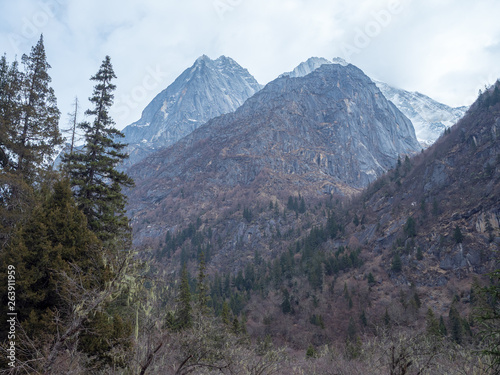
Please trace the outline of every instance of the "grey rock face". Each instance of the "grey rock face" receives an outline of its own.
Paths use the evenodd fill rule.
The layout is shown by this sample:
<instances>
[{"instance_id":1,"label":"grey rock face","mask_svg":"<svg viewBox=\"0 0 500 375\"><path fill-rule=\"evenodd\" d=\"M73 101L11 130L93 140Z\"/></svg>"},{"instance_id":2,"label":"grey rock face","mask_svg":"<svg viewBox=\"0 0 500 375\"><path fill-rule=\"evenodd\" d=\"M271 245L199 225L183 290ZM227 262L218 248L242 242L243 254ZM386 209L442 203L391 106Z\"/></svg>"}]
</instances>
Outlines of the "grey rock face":
<instances>
[{"instance_id":1,"label":"grey rock face","mask_svg":"<svg viewBox=\"0 0 500 375\"><path fill-rule=\"evenodd\" d=\"M259 176L266 176L262 183L267 184L274 178L282 184L300 184L304 187L314 187L317 192L335 191L338 187L360 189L394 166L399 155L416 153L421 149L410 121L390 102L385 98L375 84L359 69L351 65L326 64L305 77L295 78L284 77L276 79L248 100L233 113L217 117L171 146L152 155L129 170L129 174L136 180L137 186L130 199L132 207L147 196L158 202L182 185L189 186L190 192L202 189L205 196L210 191L218 191L255 184Z\"/></svg>"},{"instance_id":2,"label":"grey rock face","mask_svg":"<svg viewBox=\"0 0 500 375\"><path fill-rule=\"evenodd\" d=\"M461 107L453 108L438 102L429 97L418 92L411 92L393 87L383 82L378 81L374 81L386 98L392 102L404 115L408 117L414 126L417 138L422 145L428 146L435 142L444 131L444 130L453 125L465 114L467 107ZM304 76L325 64L339 64L345 66L348 64L342 58L335 58L331 61L324 58L312 57L297 66L292 72L285 73L281 76L298 77Z\"/></svg>"},{"instance_id":3,"label":"grey rock face","mask_svg":"<svg viewBox=\"0 0 500 375\"><path fill-rule=\"evenodd\" d=\"M155 97L151 103L144 109L141 119L123 129L126 138L121 142L129 144L127 151L131 155L125 166L130 166L156 150L174 143L209 120L222 114L231 112L243 104L245 100L262 88L252 75L230 58L222 56L213 61L203 54L191 67L187 69L169 86Z\"/></svg>"}]
</instances>

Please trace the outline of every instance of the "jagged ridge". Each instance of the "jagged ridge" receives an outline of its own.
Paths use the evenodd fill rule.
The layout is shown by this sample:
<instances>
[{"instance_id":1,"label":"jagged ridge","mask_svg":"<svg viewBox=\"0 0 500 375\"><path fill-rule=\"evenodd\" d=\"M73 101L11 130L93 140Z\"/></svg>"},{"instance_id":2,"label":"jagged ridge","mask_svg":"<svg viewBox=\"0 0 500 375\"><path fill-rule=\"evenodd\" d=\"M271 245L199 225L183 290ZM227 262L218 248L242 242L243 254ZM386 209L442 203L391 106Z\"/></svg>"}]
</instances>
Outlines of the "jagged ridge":
<instances>
[{"instance_id":1,"label":"jagged ridge","mask_svg":"<svg viewBox=\"0 0 500 375\"><path fill-rule=\"evenodd\" d=\"M200 126L210 119L222 114L231 112L242 105L244 101L262 88L252 75L229 57L221 56L214 61L203 55L189 68L184 71L171 85L157 95L144 110L140 120L124 128L125 138L122 142L130 144L127 150L131 156L126 165L130 166L156 150L174 143Z\"/></svg>"}]
</instances>

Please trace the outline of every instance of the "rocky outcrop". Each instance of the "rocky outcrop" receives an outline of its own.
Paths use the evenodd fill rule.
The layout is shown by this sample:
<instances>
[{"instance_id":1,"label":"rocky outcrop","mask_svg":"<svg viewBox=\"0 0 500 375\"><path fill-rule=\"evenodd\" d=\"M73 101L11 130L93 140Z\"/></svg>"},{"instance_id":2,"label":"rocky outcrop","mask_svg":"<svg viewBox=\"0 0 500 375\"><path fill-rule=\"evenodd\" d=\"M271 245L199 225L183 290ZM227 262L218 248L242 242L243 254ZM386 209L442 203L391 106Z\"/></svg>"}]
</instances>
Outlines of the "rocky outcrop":
<instances>
[{"instance_id":1,"label":"rocky outcrop","mask_svg":"<svg viewBox=\"0 0 500 375\"><path fill-rule=\"evenodd\" d=\"M245 100L262 88L252 75L229 57L222 56L213 61L203 54L191 67L187 69L169 86L155 97L151 103L144 109L140 120L124 128L125 139L120 142L129 144L126 151L131 155L124 166L129 166L139 161L151 153L163 147L171 145L209 120L222 114L231 112L243 104Z\"/></svg>"},{"instance_id":2,"label":"rocky outcrop","mask_svg":"<svg viewBox=\"0 0 500 375\"><path fill-rule=\"evenodd\" d=\"M500 111L500 82L484 93L471 107L462 119L434 144L418 156L401 164L370 186L358 203L358 211L353 210L358 217L364 217L364 231L351 225L348 234L361 240L375 253L384 256L385 266L389 270L394 252L400 253L404 265L403 273L417 285L440 286L443 280L460 279L494 270L499 266L498 253L500 249L500 147L499 115ZM438 274L446 275L446 279L431 277L424 270ZM409 221L416 225L412 230L408 229ZM378 229L374 232L373 225Z\"/></svg>"},{"instance_id":3,"label":"rocky outcrop","mask_svg":"<svg viewBox=\"0 0 500 375\"><path fill-rule=\"evenodd\" d=\"M425 148L433 143L443 134L444 130L455 124L465 113L468 107L459 107L453 108L438 102L429 97L418 92L411 92L394 87L380 81L374 81L385 97L393 103L403 114L409 118L415 129L417 138ZM324 58L312 57L298 65L293 71L282 74L282 76L297 77L305 76L321 66L325 64L338 64L346 66L347 62L340 58L335 58L331 61Z\"/></svg>"}]
</instances>

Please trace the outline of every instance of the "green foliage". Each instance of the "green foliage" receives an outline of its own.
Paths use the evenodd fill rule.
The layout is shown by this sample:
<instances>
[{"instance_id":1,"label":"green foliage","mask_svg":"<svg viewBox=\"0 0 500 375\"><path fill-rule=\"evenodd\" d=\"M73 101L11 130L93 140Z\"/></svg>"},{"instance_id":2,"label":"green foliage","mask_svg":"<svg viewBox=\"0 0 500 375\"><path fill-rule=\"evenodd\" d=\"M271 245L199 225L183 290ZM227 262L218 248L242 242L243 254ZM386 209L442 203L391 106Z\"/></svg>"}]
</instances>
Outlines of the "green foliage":
<instances>
[{"instance_id":1,"label":"green foliage","mask_svg":"<svg viewBox=\"0 0 500 375\"><path fill-rule=\"evenodd\" d=\"M126 321L119 315L111 315L101 312L97 312L90 321L85 324L86 333L82 334L78 344L78 348L90 357L89 367L91 367L103 370L107 367L122 368L126 367L128 362L128 353L132 347L132 342L127 339L132 334L132 327L131 323ZM121 348L120 355L113 354L118 352L117 348Z\"/></svg>"},{"instance_id":2,"label":"green foliage","mask_svg":"<svg viewBox=\"0 0 500 375\"><path fill-rule=\"evenodd\" d=\"M185 265L182 270L179 291L178 300L178 308L176 316L176 328L180 330L186 329L191 327L193 322L191 300L191 294L189 282L189 276Z\"/></svg>"},{"instance_id":3,"label":"green foliage","mask_svg":"<svg viewBox=\"0 0 500 375\"><path fill-rule=\"evenodd\" d=\"M433 310L429 307L426 314L426 331L428 335L437 337L441 335L441 333L439 327L439 322L435 317Z\"/></svg>"},{"instance_id":4,"label":"green foliage","mask_svg":"<svg viewBox=\"0 0 500 375\"><path fill-rule=\"evenodd\" d=\"M253 215L251 209L245 207L243 210L243 217L246 221L250 223L252 221Z\"/></svg>"},{"instance_id":5,"label":"green foliage","mask_svg":"<svg viewBox=\"0 0 500 375\"><path fill-rule=\"evenodd\" d=\"M457 225L454 230L453 235L453 237L456 243L458 244L463 242L464 237L461 231L459 226Z\"/></svg>"},{"instance_id":6,"label":"green foliage","mask_svg":"<svg viewBox=\"0 0 500 375\"><path fill-rule=\"evenodd\" d=\"M284 314L288 314L292 313L292 308L290 300L290 296L288 291L285 287L282 292L283 294L283 296L281 306L282 311Z\"/></svg>"},{"instance_id":7,"label":"green foliage","mask_svg":"<svg viewBox=\"0 0 500 375\"><path fill-rule=\"evenodd\" d=\"M383 319L385 326L389 326L391 324L391 320L390 316L388 312L388 310L386 307L385 312Z\"/></svg>"},{"instance_id":8,"label":"green foliage","mask_svg":"<svg viewBox=\"0 0 500 375\"><path fill-rule=\"evenodd\" d=\"M240 323L237 317L235 316L232 323L231 331L235 334L239 334L240 332Z\"/></svg>"},{"instance_id":9,"label":"green foliage","mask_svg":"<svg viewBox=\"0 0 500 375\"><path fill-rule=\"evenodd\" d=\"M319 355L318 354L316 350L312 344L310 344L307 349L306 352L306 358L315 358Z\"/></svg>"},{"instance_id":10,"label":"green foliage","mask_svg":"<svg viewBox=\"0 0 500 375\"><path fill-rule=\"evenodd\" d=\"M205 262L204 255L202 252L200 255L198 272L197 281L197 293L198 291L197 300L197 305L198 309L202 315L208 314L208 306L209 298L207 294L206 276L205 271L206 267Z\"/></svg>"},{"instance_id":11,"label":"green foliage","mask_svg":"<svg viewBox=\"0 0 500 375\"><path fill-rule=\"evenodd\" d=\"M57 105L53 89L49 86L51 81L48 71L51 68L46 59L46 55L42 35L37 44L33 47L29 55L24 54L21 59L23 71L19 72L17 62L8 67L5 55L0 61L0 164L3 170L18 173L30 184L39 183L44 179L43 175L50 164L57 146L63 142L58 126L60 114Z\"/></svg>"},{"instance_id":12,"label":"green foliage","mask_svg":"<svg viewBox=\"0 0 500 375\"><path fill-rule=\"evenodd\" d=\"M400 255L397 253L395 253L392 260L391 266L391 270L395 272L401 272L402 268L402 261Z\"/></svg>"},{"instance_id":13,"label":"green foliage","mask_svg":"<svg viewBox=\"0 0 500 375\"><path fill-rule=\"evenodd\" d=\"M222 307L221 318L223 323L227 326L231 325L230 324L230 311L228 303L225 301L224 300Z\"/></svg>"},{"instance_id":14,"label":"green foliage","mask_svg":"<svg viewBox=\"0 0 500 375\"><path fill-rule=\"evenodd\" d=\"M461 344L463 340L463 333L462 320L458 311L454 305L453 304L450 308L449 315L449 324L451 337L456 343Z\"/></svg>"},{"instance_id":15,"label":"green foliage","mask_svg":"<svg viewBox=\"0 0 500 375\"><path fill-rule=\"evenodd\" d=\"M309 318L310 323L323 329L325 328L325 326L322 315L318 315L314 314Z\"/></svg>"},{"instance_id":16,"label":"green foliage","mask_svg":"<svg viewBox=\"0 0 500 375\"><path fill-rule=\"evenodd\" d=\"M483 356L487 361L491 369L492 373L500 373L500 270L496 270L490 274L490 284L484 287L475 286L476 292L477 305L474 314L474 319L478 322L479 330L479 336L484 345Z\"/></svg>"},{"instance_id":17,"label":"green foliage","mask_svg":"<svg viewBox=\"0 0 500 375\"><path fill-rule=\"evenodd\" d=\"M289 196L287 204L287 209L293 211L294 211L298 214L301 213L301 214L306 212L306 207L304 198L299 194L299 196L297 197Z\"/></svg>"},{"instance_id":18,"label":"green foliage","mask_svg":"<svg viewBox=\"0 0 500 375\"><path fill-rule=\"evenodd\" d=\"M365 310L362 310L362 312L360 316L360 320L361 324L365 327L369 324L368 323L366 315Z\"/></svg>"},{"instance_id":19,"label":"green foliage","mask_svg":"<svg viewBox=\"0 0 500 375\"><path fill-rule=\"evenodd\" d=\"M421 248L420 245L417 249L416 259L420 261L421 260L423 260L423 253Z\"/></svg>"},{"instance_id":20,"label":"green foliage","mask_svg":"<svg viewBox=\"0 0 500 375\"><path fill-rule=\"evenodd\" d=\"M367 281L369 286L371 286L375 285L376 281L372 273L370 272L367 277Z\"/></svg>"},{"instance_id":21,"label":"green foliage","mask_svg":"<svg viewBox=\"0 0 500 375\"><path fill-rule=\"evenodd\" d=\"M357 227L360 223L359 219L356 213L353 220L354 225Z\"/></svg>"},{"instance_id":22,"label":"green foliage","mask_svg":"<svg viewBox=\"0 0 500 375\"><path fill-rule=\"evenodd\" d=\"M421 302L417 292L415 292L413 296L413 300L417 309L419 309L421 306Z\"/></svg>"},{"instance_id":23,"label":"green foliage","mask_svg":"<svg viewBox=\"0 0 500 375\"><path fill-rule=\"evenodd\" d=\"M416 227L416 223L414 218L410 216L407 220L405 224L404 229L405 234L409 237L415 237L417 234Z\"/></svg>"},{"instance_id":24,"label":"green foliage","mask_svg":"<svg viewBox=\"0 0 500 375\"><path fill-rule=\"evenodd\" d=\"M354 320L352 316L351 316L349 320L349 322L347 330L347 339L351 341L354 341L356 338L357 332L357 328Z\"/></svg>"},{"instance_id":25,"label":"green foliage","mask_svg":"<svg viewBox=\"0 0 500 375\"><path fill-rule=\"evenodd\" d=\"M83 132L85 137L84 151L78 153L66 154L63 159L65 171L69 174L74 193L79 206L87 217L89 227L103 240L126 236L129 232L128 220L125 215L125 208L126 198L121 191L122 187L133 187L133 181L123 172L119 172L115 167L129 156L121 152L125 145L117 142L116 139L125 136L114 127L114 122L109 114L109 110L113 103L113 92L116 87L111 81L116 77L109 56L106 56L96 75L91 78L96 84L92 95L89 99L94 108L85 112L86 115L94 118L93 123L83 122L78 125Z\"/></svg>"},{"instance_id":26,"label":"green foliage","mask_svg":"<svg viewBox=\"0 0 500 375\"><path fill-rule=\"evenodd\" d=\"M72 303L76 303L74 292L66 279L78 279L82 287L89 289L102 287L105 281L109 280L110 272L105 266L101 255L102 249L100 242L88 228L85 216L76 208L67 181L58 181L54 187L53 193L49 193L45 200L35 208L30 217L24 225L19 227L14 237L1 256L2 272L10 263L16 267L16 273L23 276L18 278L16 292L16 309L19 320L27 332L34 336L50 335L55 333L55 316L62 313L63 317L69 312Z\"/></svg>"},{"instance_id":27,"label":"green foliage","mask_svg":"<svg viewBox=\"0 0 500 375\"><path fill-rule=\"evenodd\" d=\"M439 325L439 331L441 335L441 336L446 337L448 335L448 331L444 322L443 316L440 316Z\"/></svg>"}]
</instances>

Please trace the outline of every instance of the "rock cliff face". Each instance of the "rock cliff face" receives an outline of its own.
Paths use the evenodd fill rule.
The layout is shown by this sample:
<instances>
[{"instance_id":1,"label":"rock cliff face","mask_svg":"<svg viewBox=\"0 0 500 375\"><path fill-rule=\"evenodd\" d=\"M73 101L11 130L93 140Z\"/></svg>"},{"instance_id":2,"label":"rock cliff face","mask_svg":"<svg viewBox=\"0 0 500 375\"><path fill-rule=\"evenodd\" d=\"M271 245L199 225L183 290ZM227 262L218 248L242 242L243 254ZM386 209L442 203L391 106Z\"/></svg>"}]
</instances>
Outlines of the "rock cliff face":
<instances>
[{"instance_id":1,"label":"rock cliff face","mask_svg":"<svg viewBox=\"0 0 500 375\"><path fill-rule=\"evenodd\" d=\"M174 143L210 119L225 113L231 112L242 105L244 101L258 91L261 87L251 74L230 58L222 56L214 61L203 54L191 67L187 69L168 87L156 96L153 100L144 110L140 120L124 128L125 139L121 142L130 144L127 150L130 156L126 166L134 164L152 152Z\"/></svg>"},{"instance_id":2,"label":"rock cliff face","mask_svg":"<svg viewBox=\"0 0 500 375\"><path fill-rule=\"evenodd\" d=\"M175 144L152 155L130 169L129 174L135 179L137 186L130 194L129 212L138 217L159 207L165 212L171 212L170 200L179 194L191 196L185 204L199 208L210 205L226 193L251 189L269 196L291 191L316 196L326 193L349 194L362 188L393 166L401 154L412 154L421 150L410 121L391 103L383 96L375 84L359 69L352 65L327 64L304 77L297 78L281 77L270 83L234 112L215 118ZM170 221L158 213L162 221Z\"/></svg>"},{"instance_id":3,"label":"rock cliff face","mask_svg":"<svg viewBox=\"0 0 500 375\"><path fill-rule=\"evenodd\" d=\"M444 131L446 129L455 124L465 113L468 107L460 107L454 108L438 102L429 97L418 92L411 92L393 87L381 81L374 81L385 97L393 103L404 115L408 117L414 126L417 138L422 145L428 146L435 142ZM292 72L285 73L281 76L298 77L304 76L325 64L334 64L347 65L346 61L340 58L335 58L331 61L324 58L313 57L298 65Z\"/></svg>"}]
</instances>

